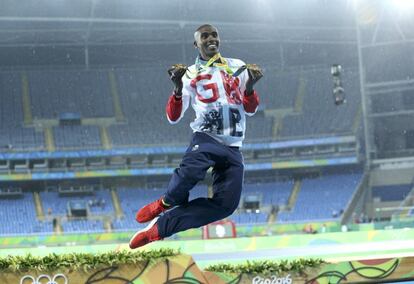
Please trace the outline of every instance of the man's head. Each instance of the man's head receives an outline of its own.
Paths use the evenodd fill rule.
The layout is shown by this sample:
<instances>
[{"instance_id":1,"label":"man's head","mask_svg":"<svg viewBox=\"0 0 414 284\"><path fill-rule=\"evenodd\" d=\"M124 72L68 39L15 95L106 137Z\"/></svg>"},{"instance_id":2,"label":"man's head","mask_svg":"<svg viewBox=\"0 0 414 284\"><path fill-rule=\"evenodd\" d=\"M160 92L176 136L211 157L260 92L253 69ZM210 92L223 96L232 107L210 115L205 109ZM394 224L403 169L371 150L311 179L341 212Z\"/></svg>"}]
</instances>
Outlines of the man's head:
<instances>
[{"instance_id":1,"label":"man's head","mask_svg":"<svg viewBox=\"0 0 414 284\"><path fill-rule=\"evenodd\" d=\"M198 27L194 34L194 46L199 49L199 52L203 60L208 60L212 57L219 52L219 48L220 40L217 28L209 24L205 24L199 27Z\"/></svg>"}]
</instances>

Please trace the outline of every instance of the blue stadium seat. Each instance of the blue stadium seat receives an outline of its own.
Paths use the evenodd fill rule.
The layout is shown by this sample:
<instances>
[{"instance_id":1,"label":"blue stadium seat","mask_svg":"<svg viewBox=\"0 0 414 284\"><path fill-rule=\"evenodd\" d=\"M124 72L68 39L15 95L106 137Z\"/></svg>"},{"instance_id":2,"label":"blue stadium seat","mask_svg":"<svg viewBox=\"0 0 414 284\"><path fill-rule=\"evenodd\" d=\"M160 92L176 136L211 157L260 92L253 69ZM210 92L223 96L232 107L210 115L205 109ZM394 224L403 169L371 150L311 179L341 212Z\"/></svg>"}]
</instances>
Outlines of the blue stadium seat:
<instances>
[{"instance_id":1,"label":"blue stadium seat","mask_svg":"<svg viewBox=\"0 0 414 284\"><path fill-rule=\"evenodd\" d=\"M93 192L93 195L71 196L60 196L57 190L44 191L40 192L40 195L45 216L50 207L53 215L60 216L67 216L67 203L70 201L80 200L85 201L89 204L90 213L93 215L113 214L114 210L112 202L112 198L109 189L105 189L101 190L97 190Z\"/></svg>"},{"instance_id":2,"label":"blue stadium seat","mask_svg":"<svg viewBox=\"0 0 414 284\"><path fill-rule=\"evenodd\" d=\"M280 212L278 215L278 221L282 222L324 220L330 220L339 218L341 214L345 209L353 194L362 180L362 174L343 174L341 175L324 175L315 179L306 179L302 181L302 185L298 194L296 202L291 212Z\"/></svg>"},{"instance_id":3,"label":"blue stadium seat","mask_svg":"<svg viewBox=\"0 0 414 284\"><path fill-rule=\"evenodd\" d=\"M32 192L25 192L20 198L12 199L0 199L0 221L2 225L0 228L0 235L16 235L40 233L49 233L53 232L52 221L38 221L36 218L36 211Z\"/></svg>"},{"instance_id":4,"label":"blue stadium seat","mask_svg":"<svg viewBox=\"0 0 414 284\"><path fill-rule=\"evenodd\" d=\"M372 192L373 198L379 198L382 202L403 201L408 194L412 190L413 186L412 184L405 184L401 185L395 185L379 186L375 186L372 188Z\"/></svg>"},{"instance_id":5,"label":"blue stadium seat","mask_svg":"<svg viewBox=\"0 0 414 284\"><path fill-rule=\"evenodd\" d=\"M93 70L89 71L83 70L42 70L40 71L27 71L30 89L29 89L31 100L33 116L38 118L47 119L57 118L59 114L67 112L80 113L82 118L105 117L110 117L114 115L111 93L111 87L107 70Z\"/></svg>"}]
</instances>

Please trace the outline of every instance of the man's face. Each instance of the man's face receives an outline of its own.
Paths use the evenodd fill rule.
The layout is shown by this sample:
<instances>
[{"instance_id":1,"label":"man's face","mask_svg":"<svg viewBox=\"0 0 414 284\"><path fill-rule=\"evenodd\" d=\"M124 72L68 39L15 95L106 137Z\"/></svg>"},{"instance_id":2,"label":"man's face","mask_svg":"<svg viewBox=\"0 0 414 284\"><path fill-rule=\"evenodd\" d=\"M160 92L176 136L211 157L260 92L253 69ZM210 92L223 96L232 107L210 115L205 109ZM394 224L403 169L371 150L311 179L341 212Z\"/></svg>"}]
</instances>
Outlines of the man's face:
<instances>
[{"instance_id":1,"label":"man's face","mask_svg":"<svg viewBox=\"0 0 414 284\"><path fill-rule=\"evenodd\" d=\"M194 44L199 50L201 57L205 60L207 60L214 56L215 54L219 52L219 48L220 40L218 32L216 28L211 26L205 26L195 33L195 40Z\"/></svg>"}]
</instances>

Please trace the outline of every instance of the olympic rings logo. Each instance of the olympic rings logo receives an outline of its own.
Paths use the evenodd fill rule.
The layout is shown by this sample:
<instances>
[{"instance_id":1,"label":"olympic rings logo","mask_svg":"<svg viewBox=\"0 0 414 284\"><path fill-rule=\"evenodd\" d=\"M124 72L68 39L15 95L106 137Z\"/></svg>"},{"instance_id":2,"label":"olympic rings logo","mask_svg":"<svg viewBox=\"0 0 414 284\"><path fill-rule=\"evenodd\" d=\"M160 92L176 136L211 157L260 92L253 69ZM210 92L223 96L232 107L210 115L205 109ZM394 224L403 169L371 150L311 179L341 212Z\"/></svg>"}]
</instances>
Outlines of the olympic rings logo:
<instances>
[{"instance_id":1,"label":"olympic rings logo","mask_svg":"<svg viewBox=\"0 0 414 284\"><path fill-rule=\"evenodd\" d=\"M30 275L26 275L21 278L20 283L20 284L24 284L25 282L25 280L30 280L33 282L28 284L60 284L56 281L60 278L62 278L64 279L64 283L62 284L68 284L68 280L66 276L63 274L57 274L53 276L53 278L50 276L45 274L41 274L43 275L40 275L36 278ZM43 280L47 280L49 282L44 283Z\"/></svg>"}]
</instances>

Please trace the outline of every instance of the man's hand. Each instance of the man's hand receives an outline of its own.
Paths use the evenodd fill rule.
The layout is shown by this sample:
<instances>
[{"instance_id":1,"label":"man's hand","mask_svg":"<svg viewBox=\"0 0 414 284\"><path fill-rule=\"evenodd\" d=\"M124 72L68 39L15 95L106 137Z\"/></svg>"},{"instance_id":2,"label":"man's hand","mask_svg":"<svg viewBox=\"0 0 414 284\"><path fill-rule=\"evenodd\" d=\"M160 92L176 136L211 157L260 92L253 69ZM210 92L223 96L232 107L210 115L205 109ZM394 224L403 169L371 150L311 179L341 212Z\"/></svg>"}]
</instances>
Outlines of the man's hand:
<instances>
[{"instance_id":1,"label":"man's hand","mask_svg":"<svg viewBox=\"0 0 414 284\"><path fill-rule=\"evenodd\" d=\"M185 74L187 70L187 66L182 64L174 64L168 71L169 76L175 87L174 92L176 96L176 97L180 97L182 94L182 90L183 86L182 79L183 75Z\"/></svg>"},{"instance_id":2,"label":"man's hand","mask_svg":"<svg viewBox=\"0 0 414 284\"><path fill-rule=\"evenodd\" d=\"M247 95L248 95L252 94L254 85L263 77L263 73L259 66L255 64L246 64L247 69L249 78L246 84L246 91Z\"/></svg>"}]
</instances>

